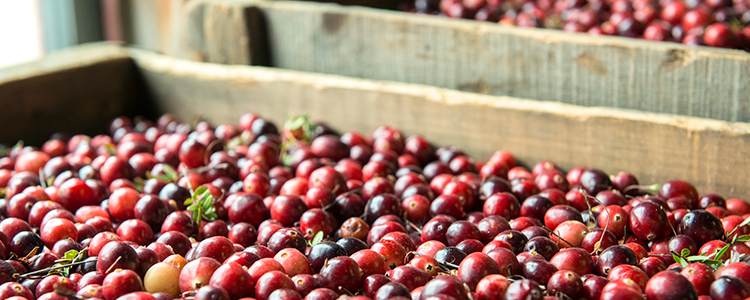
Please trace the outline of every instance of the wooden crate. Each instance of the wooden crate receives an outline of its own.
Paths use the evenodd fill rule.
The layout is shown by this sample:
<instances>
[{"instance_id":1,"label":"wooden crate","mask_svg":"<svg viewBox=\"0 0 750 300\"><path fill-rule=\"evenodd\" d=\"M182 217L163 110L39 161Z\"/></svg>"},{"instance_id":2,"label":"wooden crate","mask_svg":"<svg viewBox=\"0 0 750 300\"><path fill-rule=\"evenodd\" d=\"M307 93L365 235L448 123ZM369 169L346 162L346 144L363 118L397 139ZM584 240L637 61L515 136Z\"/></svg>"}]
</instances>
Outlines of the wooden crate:
<instances>
[{"instance_id":1,"label":"wooden crate","mask_svg":"<svg viewBox=\"0 0 750 300\"><path fill-rule=\"evenodd\" d=\"M741 51L703 47L689 47L673 43L659 43L619 37L596 37L553 30L504 27L491 23L451 19L368 8L309 2L246 0L229 1L215 0L195 0L186 6L183 17L182 33L174 36L180 40L175 56L201 61L228 64L250 64L371 79L421 84L477 93L554 101L585 106L614 107L732 121L750 122L750 54Z\"/></svg>"},{"instance_id":2,"label":"wooden crate","mask_svg":"<svg viewBox=\"0 0 750 300\"><path fill-rule=\"evenodd\" d=\"M95 133L104 130L108 120L119 115L155 117L164 112L174 113L185 121L199 115L215 122L235 122L242 113L254 111L280 124L292 113L306 113L316 120L324 120L338 130L353 130L368 133L384 123L401 129L407 134L421 134L437 145L456 145L475 158L485 160L497 149L511 150L526 166L543 159L552 160L565 169L581 166L600 168L612 174L621 171L634 172L644 184L659 183L673 179L683 179L695 183L701 193L713 193L750 200L750 187L747 183L750 173L750 124L609 108L596 108L508 97L490 96L412 84L358 79L261 67L217 65L186 61L147 52L106 45L95 45L72 50L46 58L39 62L0 71L0 103L5 109L4 117L0 119L0 142L13 143L19 138L37 144L56 131Z\"/></svg>"}]
</instances>

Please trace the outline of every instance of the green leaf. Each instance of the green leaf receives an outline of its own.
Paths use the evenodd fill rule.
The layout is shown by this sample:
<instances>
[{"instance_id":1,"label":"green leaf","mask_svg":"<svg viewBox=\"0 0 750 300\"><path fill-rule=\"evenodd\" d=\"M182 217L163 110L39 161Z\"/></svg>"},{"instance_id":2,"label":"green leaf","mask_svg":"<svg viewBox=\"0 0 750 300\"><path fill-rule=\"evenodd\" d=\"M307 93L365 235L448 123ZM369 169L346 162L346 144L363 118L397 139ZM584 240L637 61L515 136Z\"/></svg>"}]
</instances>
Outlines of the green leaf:
<instances>
[{"instance_id":1,"label":"green leaf","mask_svg":"<svg viewBox=\"0 0 750 300\"><path fill-rule=\"evenodd\" d=\"M689 263L684 257L677 254L676 252L672 251L673 259L677 262L684 267L685 267L690 264Z\"/></svg>"},{"instance_id":2,"label":"green leaf","mask_svg":"<svg viewBox=\"0 0 750 300\"><path fill-rule=\"evenodd\" d=\"M203 186L200 186L195 190L194 194L196 195L200 195L204 194L207 190L207 187Z\"/></svg>"},{"instance_id":3,"label":"green leaf","mask_svg":"<svg viewBox=\"0 0 750 300\"><path fill-rule=\"evenodd\" d=\"M190 206L193 202L193 199L192 198L188 198L184 201L184 205L186 206Z\"/></svg>"},{"instance_id":4,"label":"green leaf","mask_svg":"<svg viewBox=\"0 0 750 300\"><path fill-rule=\"evenodd\" d=\"M729 249L731 245L726 245L713 257L715 260L719 260Z\"/></svg>"},{"instance_id":5,"label":"green leaf","mask_svg":"<svg viewBox=\"0 0 750 300\"><path fill-rule=\"evenodd\" d=\"M709 260L711 259L711 257L702 255L699 255L695 256L691 256L686 258L688 261L693 262L697 262Z\"/></svg>"},{"instance_id":6,"label":"green leaf","mask_svg":"<svg viewBox=\"0 0 750 300\"><path fill-rule=\"evenodd\" d=\"M313 246L323 241L324 235L323 231L318 231L315 235L311 243L311 246Z\"/></svg>"},{"instance_id":7,"label":"green leaf","mask_svg":"<svg viewBox=\"0 0 750 300\"><path fill-rule=\"evenodd\" d=\"M746 226L746 225L750 224L750 217L748 217L748 218L744 220L741 224L736 227L739 227Z\"/></svg>"},{"instance_id":8,"label":"green leaf","mask_svg":"<svg viewBox=\"0 0 750 300\"><path fill-rule=\"evenodd\" d=\"M177 172L170 166L165 164L163 166L163 171L165 175L166 175L168 179L165 181L174 181L178 176Z\"/></svg>"},{"instance_id":9,"label":"green leaf","mask_svg":"<svg viewBox=\"0 0 750 300\"><path fill-rule=\"evenodd\" d=\"M750 235L744 235L740 236L736 236L735 242L746 242L750 241Z\"/></svg>"},{"instance_id":10,"label":"green leaf","mask_svg":"<svg viewBox=\"0 0 750 300\"><path fill-rule=\"evenodd\" d=\"M75 250L70 250L66 252L65 253L63 259L71 261L79 255L79 251Z\"/></svg>"},{"instance_id":11,"label":"green leaf","mask_svg":"<svg viewBox=\"0 0 750 300\"><path fill-rule=\"evenodd\" d=\"M213 199L210 193L206 193L200 201L200 205L203 210L207 210L213 206Z\"/></svg>"},{"instance_id":12,"label":"green leaf","mask_svg":"<svg viewBox=\"0 0 750 300\"><path fill-rule=\"evenodd\" d=\"M686 248L685 248L681 250L680 256L685 257L689 256L690 254L690 250Z\"/></svg>"}]
</instances>

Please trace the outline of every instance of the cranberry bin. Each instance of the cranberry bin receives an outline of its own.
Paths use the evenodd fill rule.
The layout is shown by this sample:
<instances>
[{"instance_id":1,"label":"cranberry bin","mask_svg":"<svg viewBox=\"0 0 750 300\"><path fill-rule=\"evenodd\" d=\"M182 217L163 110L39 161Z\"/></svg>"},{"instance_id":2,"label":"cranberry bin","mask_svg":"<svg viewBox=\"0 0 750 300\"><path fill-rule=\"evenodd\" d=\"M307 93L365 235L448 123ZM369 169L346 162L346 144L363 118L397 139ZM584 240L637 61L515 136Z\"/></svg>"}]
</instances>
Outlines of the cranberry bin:
<instances>
[{"instance_id":1,"label":"cranberry bin","mask_svg":"<svg viewBox=\"0 0 750 300\"><path fill-rule=\"evenodd\" d=\"M584 106L500 96L491 96L413 84L359 79L262 67L218 65L194 62L111 45L91 45L52 55L41 61L0 71L0 100L8 113L0 121L0 142L11 144L23 139L27 144L40 144L56 131L96 134L117 115L157 117L167 111L187 121L199 115L217 123L234 122L245 112L257 112L281 125L291 114L307 113L313 120L325 121L335 129L371 132L380 125L387 124L403 130L406 135L420 134L437 146L454 145L476 159L486 160L497 150L509 150L524 164L530 166L542 160L552 160L565 170L580 166L597 167L611 174L626 170L637 175L642 184L662 183L674 179L681 179L694 183L701 193L715 193L728 197L750 199L750 186L746 185L750 172L750 124L675 115L651 113L622 109Z\"/></svg>"}]
</instances>

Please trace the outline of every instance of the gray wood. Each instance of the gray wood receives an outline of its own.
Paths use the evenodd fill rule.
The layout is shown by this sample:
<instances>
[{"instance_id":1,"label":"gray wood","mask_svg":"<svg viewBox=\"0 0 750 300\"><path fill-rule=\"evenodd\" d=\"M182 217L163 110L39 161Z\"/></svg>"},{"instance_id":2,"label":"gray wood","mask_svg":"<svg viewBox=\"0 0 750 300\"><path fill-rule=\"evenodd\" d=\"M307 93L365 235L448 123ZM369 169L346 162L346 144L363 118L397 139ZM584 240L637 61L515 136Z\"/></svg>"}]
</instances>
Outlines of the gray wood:
<instances>
[{"instance_id":1,"label":"gray wood","mask_svg":"<svg viewBox=\"0 0 750 300\"><path fill-rule=\"evenodd\" d=\"M737 50L717 49L706 47L689 47L672 43L658 43L615 37L595 37L552 30L505 27L494 24L364 8L295 1L222 0L198 0L186 9L185 32L177 36L189 42L176 52L177 56L217 63L246 64L255 50L245 53L247 45L269 44L260 50L272 66L295 70L428 85L483 94L512 96L587 106L604 106L744 122L750 121L750 54ZM246 11L251 9L260 11L268 32L263 36L243 35L242 24L250 22L235 10ZM210 38L218 33L234 37L229 39ZM220 53L238 53L224 56Z\"/></svg>"},{"instance_id":2,"label":"gray wood","mask_svg":"<svg viewBox=\"0 0 750 300\"><path fill-rule=\"evenodd\" d=\"M379 125L387 124L402 129L406 135L421 134L437 145L455 145L476 159L485 160L496 150L510 150L523 164L532 165L543 159L553 160L564 170L579 166L600 168L611 174L621 171L633 172L644 184L661 183L673 179L682 179L695 183L701 193L717 193L727 198L734 197L750 200L750 187L746 182L750 174L750 161L745 157L750 151L750 124L609 108L581 106L500 96L490 96L412 84L368 80L259 67L206 64L172 58L137 50L127 51L115 46L95 45L66 51L33 63L0 70L0 103L5 109L4 118L0 118L0 143L14 143L18 138L37 145L57 130L94 134L105 130L107 122L116 116L143 114L151 117L168 111L187 121L201 115L215 123L236 122L242 113L253 111L280 124L291 114L307 113L315 120L323 120L342 131L353 130L369 134Z\"/></svg>"},{"instance_id":3,"label":"gray wood","mask_svg":"<svg viewBox=\"0 0 750 300\"><path fill-rule=\"evenodd\" d=\"M340 131L352 130L369 134L378 126L385 124L400 128L407 134L419 134L438 145L455 145L477 159L486 160L497 150L510 150L522 162L530 166L543 159L552 160L564 169L582 166L599 168L613 174L624 170L636 174L643 184L660 183L674 179L682 179L695 183L701 193L715 192L727 197L739 197L750 201L750 187L746 182L750 172L750 161L745 157L750 151L750 124L642 112L620 109L584 107L568 104L483 95L410 84L382 82L259 67L210 65L163 57L137 51L132 54L161 112L172 112L186 121L199 115L215 122L236 122L242 113L253 111L280 124L292 114L307 113L315 120L323 120Z\"/></svg>"}]
</instances>

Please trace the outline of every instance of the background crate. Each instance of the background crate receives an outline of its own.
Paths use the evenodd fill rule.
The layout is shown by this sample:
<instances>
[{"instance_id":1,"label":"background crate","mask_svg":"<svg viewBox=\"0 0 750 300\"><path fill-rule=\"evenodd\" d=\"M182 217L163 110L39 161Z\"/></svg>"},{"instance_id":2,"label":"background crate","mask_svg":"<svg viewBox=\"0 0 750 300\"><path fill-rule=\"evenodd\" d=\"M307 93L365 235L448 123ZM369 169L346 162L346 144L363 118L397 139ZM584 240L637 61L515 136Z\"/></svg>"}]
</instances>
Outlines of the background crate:
<instances>
[{"instance_id":1,"label":"background crate","mask_svg":"<svg viewBox=\"0 0 750 300\"><path fill-rule=\"evenodd\" d=\"M185 6L180 34L175 34L179 45L173 55L199 61L229 64L250 64L371 79L421 84L492 95L503 95L542 100L556 101L584 106L604 106L744 122L750 122L750 54L741 51L704 47L690 47L672 43L660 43L620 37L596 37L553 30L504 27L491 23L452 19L367 8L309 2L242 0L237 1L197 0Z\"/></svg>"},{"instance_id":2,"label":"background crate","mask_svg":"<svg viewBox=\"0 0 750 300\"><path fill-rule=\"evenodd\" d=\"M118 115L155 117L164 112L174 113L185 121L199 115L216 123L235 122L242 113L254 111L280 124L293 113L307 113L315 120L323 120L340 131L354 130L369 134L379 125L388 124L403 130L407 135L420 134L438 146L455 145L477 159L485 160L497 149L510 150L528 167L543 159L552 160L565 170L579 166L600 168L611 174L621 171L633 172L643 184L660 183L673 179L687 180L695 184L701 193L717 193L726 197L750 198L750 187L747 183L750 173L750 124L618 109L585 107L567 104L482 95L419 85L358 79L260 67L230 66L192 62L146 52L107 45L98 45L76 49L48 57L42 61L0 71L0 103L5 109L4 117L0 119L0 142L15 143L18 138L37 145L56 131L96 133L105 129L107 121Z\"/></svg>"}]
</instances>

